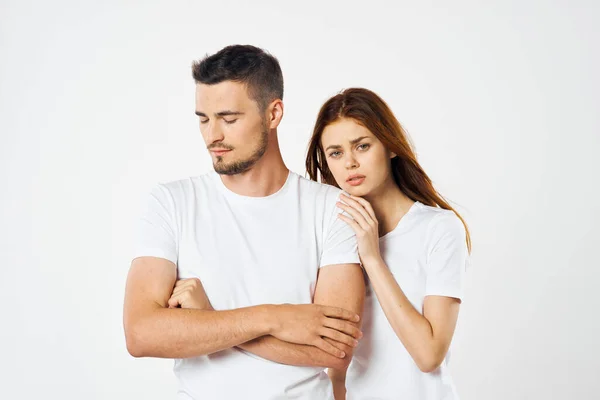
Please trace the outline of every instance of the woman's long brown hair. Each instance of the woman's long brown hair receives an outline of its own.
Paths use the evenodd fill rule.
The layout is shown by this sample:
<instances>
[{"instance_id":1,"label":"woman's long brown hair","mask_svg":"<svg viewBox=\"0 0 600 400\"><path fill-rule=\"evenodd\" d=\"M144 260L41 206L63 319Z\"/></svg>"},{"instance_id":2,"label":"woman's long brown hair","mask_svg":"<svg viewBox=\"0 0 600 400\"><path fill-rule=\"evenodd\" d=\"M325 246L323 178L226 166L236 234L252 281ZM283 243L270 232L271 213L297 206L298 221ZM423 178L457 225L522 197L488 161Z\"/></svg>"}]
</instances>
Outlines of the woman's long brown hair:
<instances>
[{"instance_id":1,"label":"woman's long brown hair","mask_svg":"<svg viewBox=\"0 0 600 400\"><path fill-rule=\"evenodd\" d=\"M468 227L464 220L435 189L430 179L419 164L405 131L388 106L378 95L371 91L363 88L351 88L345 90L328 100L320 109L308 149L306 161L306 168L311 179L317 182L319 174L322 182L339 187L327 165L326 156L321 144L322 134L326 126L342 118L351 118L366 128L383 143L386 149L398 155L390 161L395 182L403 193L414 201L418 201L426 205L453 211L465 226L467 246L471 252L471 241Z\"/></svg>"}]
</instances>

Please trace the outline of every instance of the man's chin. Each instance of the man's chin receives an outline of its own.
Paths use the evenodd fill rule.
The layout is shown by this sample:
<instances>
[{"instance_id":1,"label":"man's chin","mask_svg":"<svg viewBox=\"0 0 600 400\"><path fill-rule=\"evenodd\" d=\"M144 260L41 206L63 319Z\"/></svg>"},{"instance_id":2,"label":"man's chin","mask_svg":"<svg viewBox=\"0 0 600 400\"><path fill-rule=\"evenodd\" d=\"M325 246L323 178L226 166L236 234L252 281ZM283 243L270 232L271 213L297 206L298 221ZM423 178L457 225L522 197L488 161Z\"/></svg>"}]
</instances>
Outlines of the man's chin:
<instances>
[{"instance_id":1,"label":"man's chin","mask_svg":"<svg viewBox=\"0 0 600 400\"><path fill-rule=\"evenodd\" d=\"M240 174L247 171L251 166L246 163L240 162L225 164L217 162L213 163L213 167L216 173L220 175L228 175L228 176Z\"/></svg>"},{"instance_id":2,"label":"man's chin","mask_svg":"<svg viewBox=\"0 0 600 400\"><path fill-rule=\"evenodd\" d=\"M220 175L233 175L234 173L228 168L221 165L213 164L213 167L216 173Z\"/></svg>"}]
</instances>

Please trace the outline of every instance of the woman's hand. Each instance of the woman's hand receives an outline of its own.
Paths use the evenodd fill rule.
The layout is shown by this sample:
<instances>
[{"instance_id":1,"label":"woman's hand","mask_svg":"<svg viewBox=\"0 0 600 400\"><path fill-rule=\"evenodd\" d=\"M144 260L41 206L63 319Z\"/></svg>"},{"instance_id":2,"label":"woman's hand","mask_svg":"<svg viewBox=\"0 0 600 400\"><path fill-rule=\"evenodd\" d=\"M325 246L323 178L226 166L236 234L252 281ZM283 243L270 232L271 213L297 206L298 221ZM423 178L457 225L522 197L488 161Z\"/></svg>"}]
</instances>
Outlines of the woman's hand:
<instances>
[{"instance_id":1,"label":"woman's hand","mask_svg":"<svg viewBox=\"0 0 600 400\"><path fill-rule=\"evenodd\" d=\"M337 204L338 207L352 216L352 219L340 213L338 217L350 225L356 233L360 258L363 265L379 260L381 258L379 246L379 233L378 222L374 212L369 202L359 197L341 194L340 199Z\"/></svg>"}]
</instances>

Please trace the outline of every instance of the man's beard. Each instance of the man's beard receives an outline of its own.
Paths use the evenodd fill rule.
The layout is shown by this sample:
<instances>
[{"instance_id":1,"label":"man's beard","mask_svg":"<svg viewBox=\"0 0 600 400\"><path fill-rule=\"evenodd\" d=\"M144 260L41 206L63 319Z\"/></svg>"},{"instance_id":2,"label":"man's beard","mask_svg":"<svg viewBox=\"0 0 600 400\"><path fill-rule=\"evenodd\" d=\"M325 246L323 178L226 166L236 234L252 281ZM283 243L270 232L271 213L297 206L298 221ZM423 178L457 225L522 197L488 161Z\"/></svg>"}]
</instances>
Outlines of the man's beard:
<instances>
[{"instance_id":1,"label":"man's beard","mask_svg":"<svg viewBox=\"0 0 600 400\"><path fill-rule=\"evenodd\" d=\"M268 144L268 131L266 126L263 126L263 131L262 131L258 148L248 159L236 161L229 164L225 164L222 157L217 157L217 162L212 165L218 174L225 175L236 175L245 172L255 165L262 157L266 151Z\"/></svg>"}]
</instances>

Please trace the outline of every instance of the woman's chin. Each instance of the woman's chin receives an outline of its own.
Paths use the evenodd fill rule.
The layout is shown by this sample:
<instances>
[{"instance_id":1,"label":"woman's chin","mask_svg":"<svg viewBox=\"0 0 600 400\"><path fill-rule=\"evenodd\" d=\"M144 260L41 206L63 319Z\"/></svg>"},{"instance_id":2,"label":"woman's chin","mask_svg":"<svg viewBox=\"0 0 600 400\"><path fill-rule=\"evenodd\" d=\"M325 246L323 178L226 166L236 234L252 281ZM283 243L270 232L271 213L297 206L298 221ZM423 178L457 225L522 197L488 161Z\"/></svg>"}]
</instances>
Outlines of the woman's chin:
<instances>
[{"instance_id":1,"label":"woman's chin","mask_svg":"<svg viewBox=\"0 0 600 400\"><path fill-rule=\"evenodd\" d=\"M348 193L353 196L359 197L363 197L369 193L369 190L365 187L361 186L363 185L355 186L345 185L345 186L341 188Z\"/></svg>"}]
</instances>

